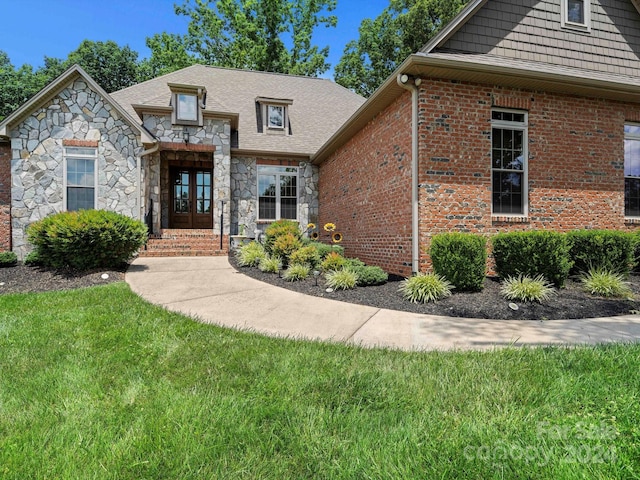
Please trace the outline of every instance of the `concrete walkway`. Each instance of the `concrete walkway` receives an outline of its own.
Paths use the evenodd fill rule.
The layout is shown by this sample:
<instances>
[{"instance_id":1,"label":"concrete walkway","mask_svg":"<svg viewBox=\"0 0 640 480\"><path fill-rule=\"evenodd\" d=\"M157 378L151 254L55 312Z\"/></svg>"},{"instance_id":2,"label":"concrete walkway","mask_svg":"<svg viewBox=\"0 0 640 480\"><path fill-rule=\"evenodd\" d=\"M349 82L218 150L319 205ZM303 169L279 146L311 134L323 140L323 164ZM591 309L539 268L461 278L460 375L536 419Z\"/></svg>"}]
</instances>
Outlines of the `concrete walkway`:
<instances>
[{"instance_id":1,"label":"concrete walkway","mask_svg":"<svg viewBox=\"0 0 640 480\"><path fill-rule=\"evenodd\" d=\"M611 342L635 342L640 340L640 316L633 315L594 319L538 321L465 319L408 313L352 304L301 294L258 281L236 271L229 263L226 257L176 257L172 258L139 258L134 261L125 277L134 292L151 302L196 318L203 322L276 336L343 342L370 347L385 347L407 350L487 349L505 346L540 345L593 344Z\"/></svg>"}]
</instances>

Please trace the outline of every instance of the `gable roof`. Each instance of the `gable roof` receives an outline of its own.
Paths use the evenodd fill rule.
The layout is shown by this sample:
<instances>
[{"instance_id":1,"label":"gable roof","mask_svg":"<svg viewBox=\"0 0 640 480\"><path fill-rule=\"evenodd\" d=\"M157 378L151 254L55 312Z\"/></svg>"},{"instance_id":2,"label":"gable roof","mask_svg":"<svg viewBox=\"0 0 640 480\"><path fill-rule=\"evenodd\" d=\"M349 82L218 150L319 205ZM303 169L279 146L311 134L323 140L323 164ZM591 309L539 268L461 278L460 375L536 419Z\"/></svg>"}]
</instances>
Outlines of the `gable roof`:
<instances>
[{"instance_id":1,"label":"gable roof","mask_svg":"<svg viewBox=\"0 0 640 480\"><path fill-rule=\"evenodd\" d=\"M95 91L107 101L118 113L129 126L140 135L144 144L151 144L156 142L154 138L125 110L103 89L77 64L69 68L0 123L0 136L7 137L10 129L13 125L18 123L29 115L36 109L46 104L57 95L75 79L80 78L87 83L89 87Z\"/></svg>"},{"instance_id":2,"label":"gable roof","mask_svg":"<svg viewBox=\"0 0 640 480\"><path fill-rule=\"evenodd\" d=\"M258 154L310 156L364 103L365 99L328 79L213 67L200 65L194 65L113 93L113 97L133 116L142 111L166 111L170 105L171 97L170 83L203 86L208 93L204 114L232 117L237 123L239 148L233 150L237 154ZM288 104L288 113L292 135L259 133L257 126L256 101L272 99L276 102Z\"/></svg>"}]
</instances>

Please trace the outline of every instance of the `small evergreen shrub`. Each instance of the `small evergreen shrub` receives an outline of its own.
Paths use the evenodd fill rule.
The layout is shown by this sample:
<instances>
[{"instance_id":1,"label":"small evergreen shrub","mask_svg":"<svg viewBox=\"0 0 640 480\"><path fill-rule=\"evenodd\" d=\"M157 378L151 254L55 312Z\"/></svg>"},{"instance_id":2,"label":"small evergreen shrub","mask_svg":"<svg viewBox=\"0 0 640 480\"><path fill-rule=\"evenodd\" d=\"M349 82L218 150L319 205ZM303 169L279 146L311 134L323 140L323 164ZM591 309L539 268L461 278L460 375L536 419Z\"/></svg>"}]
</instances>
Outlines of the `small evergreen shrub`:
<instances>
[{"instance_id":1,"label":"small evergreen shrub","mask_svg":"<svg viewBox=\"0 0 640 480\"><path fill-rule=\"evenodd\" d=\"M325 271L325 272L329 271L333 271L342 269L346 264L347 260L339 254L335 252L330 252L325 258L321 264L321 270Z\"/></svg>"},{"instance_id":2,"label":"small evergreen shrub","mask_svg":"<svg viewBox=\"0 0 640 480\"><path fill-rule=\"evenodd\" d=\"M270 254L281 258L284 265L288 265L290 257L294 252L302 247L302 244L299 237L291 233L285 233L285 234L278 236L273 243Z\"/></svg>"},{"instance_id":3,"label":"small evergreen shrub","mask_svg":"<svg viewBox=\"0 0 640 480\"><path fill-rule=\"evenodd\" d=\"M377 266L365 266L351 267L347 267L356 273L358 277L357 286L365 286L380 285L386 283L388 279L388 274L381 268Z\"/></svg>"},{"instance_id":4,"label":"small evergreen shrub","mask_svg":"<svg viewBox=\"0 0 640 480\"><path fill-rule=\"evenodd\" d=\"M8 251L4 252L0 252L0 268L5 267L11 267L16 265L17 263L17 256L14 252Z\"/></svg>"},{"instance_id":5,"label":"small evergreen shrub","mask_svg":"<svg viewBox=\"0 0 640 480\"><path fill-rule=\"evenodd\" d=\"M334 245L328 245L320 242L314 241L309 241L306 245L313 246L316 248L320 257L323 261L327 255L332 252L337 253L342 256L344 256L344 249L342 246Z\"/></svg>"},{"instance_id":6,"label":"small evergreen shrub","mask_svg":"<svg viewBox=\"0 0 640 480\"><path fill-rule=\"evenodd\" d=\"M34 246L40 259L45 266L56 268L70 268L81 270L109 267L118 267L130 259L147 241L147 229L144 223L121 214L103 210L82 210L71 212L63 212L49 216L30 225L27 230L28 239Z\"/></svg>"},{"instance_id":7,"label":"small evergreen shrub","mask_svg":"<svg viewBox=\"0 0 640 480\"><path fill-rule=\"evenodd\" d=\"M533 278L521 274L516 277L509 277L504 280L501 289L501 294L508 300L524 302L541 302L549 300L551 296L555 294L554 286L546 280L543 275L539 275Z\"/></svg>"},{"instance_id":8,"label":"small evergreen shrub","mask_svg":"<svg viewBox=\"0 0 640 480\"><path fill-rule=\"evenodd\" d=\"M315 268L319 265L321 260L318 251L315 246L311 245L307 245L300 248L294 251L290 256L289 260L289 264L308 264L311 268Z\"/></svg>"},{"instance_id":9,"label":"small evergreen shrub","mask_svg":"<svg viewBox=\"0 0 640 480\"><path fill-rule=\"evenodd\" d=\"M295 264L288 267L283 274L283 278L287 281L291 282L305 279L309 276L310 272L310 268L308 265L300 264Z\"/></svg>"},{"instance_id":10,"label":"small evergreen shrub","mask_svg":"<svg viewBox=\"0 0 640 480\"><path fill-rule=\"evenodd\" d=\"M606 297L633 299L633 294L628 283L624 279L624 275L620 273L611 271L601 268L594 268L581 275L580 279L584 289L588 294Z\"/></svg>"},{"instance_id":11,"label":"small evergreen shrub","mask_svg":"<svg viewBox=\"0 0 640 480\"><path fill-rule=\"evenodd\" d=\"M607 230L575 230L567 233L571 249L571 258L574 263L572 271L576 273L587 272L592 269L613 271L626 275L632 270L635 260L636 237L633 233L627 232Z\"/></svg>"},{"instance_id":12,"label":"small evergreen shrub","mask_svg":"<svg viewBox=\"0 0 640 480\"><path fill-rule=\"evenodd\" d=\"M258 267L262 272L269 273L277 273L282 267L282 262L280 258L267 255L259 261Z\"/></svg>"},{"instance_id":13,"label":"small evergreen shrub","mask_svg":"<svg viewBox=\"0 0 640 480\"><path fill-rule=\"evenodd\" d=\"M478 291L483 289L486 275L486 263L487 255L485 238L481 236L467 233L447 233L435 235L432 239L430 250L430 254L434 271L449 280L458 291Z\"/></svg>"},{"instance_id":14,"label":"small evergreen shrub","mask_svg":"<svg viewBox=\"0 0 640 480\"><path fill-rule=\"evenodd\" d=\"M424 303L433 302L451 296L453 285L440 275L433 273L418 273L418 274L403 281L399 290L405 299L414 303Z\"/></svg>"},{"instance_id":15,"label":"small evergreen shrub","mask_svg":"<svg viewBox=\"0 0 640 480\"><path fill-rule=\"evenodd\" d=\"M346 262L344 268L355 268L364 267L365 265L366 264L359 259L357 258L345 258Z\"/></svg>"},{"instance_id":16,"label":"small evergreen shrub","mask_svg":"<svg viewBox=\"0 0 640 480\"><path fill-rule=\"evenodd\" d=\"M264 246L258 242L253 241L239 247L236 251L236 256L238 263L241 267L257 266L267 255Z\"/></svg>"},{"instance_id":17,"label":"small evergreen shrub","mask_svg":"<svg viewBox=\"0 0 640 480\"><path fill-rule=\"evenodd\" d=\"M358 274L349 268L343 268L345 269L329 271L325 276L327 285L335 290L346 290L355 288L358 282Z\"/></svg>"},{"instance_id":18,"label":"small evergreen shrub","mask_svg":"<svg viewBox=\"0 0 640 480\"><path fill-rule=\"evenodd\" d=\"M39 266L43 265L43 263L39 256L37 251L33 250L25 256L24 261L23 261L25 265L30 266Z\"/></svg>"},{"instance_id":19,"label":"small evergreen shrub","mask_svg":"<svg viewBox=\"0 0 640 480\"><path fill-rule=\"evenodd\" d=\"M281 219L273 222L265 230L265 238L264 245L267 253L272 254L274 253L273 248L275 241L280 237L289 234L295 237L299 242L302 237L298 223L294 221L285 219Z\"/></svg>"},{"instance_id":20,"label":"small evergreen shrub","mask_svg":"<svg viewBox=\"0 0 640 480\"><path fill-rule=\"evenodd\" d=\"M493 253L495 260L497 272L502 279L524 275L530 277L543 276L559 288L563 288L573 263L570 258L570 247L568 237L563 232L541 231L514 232L497 234L492 239Z\"/></svg>"}]
</instances>

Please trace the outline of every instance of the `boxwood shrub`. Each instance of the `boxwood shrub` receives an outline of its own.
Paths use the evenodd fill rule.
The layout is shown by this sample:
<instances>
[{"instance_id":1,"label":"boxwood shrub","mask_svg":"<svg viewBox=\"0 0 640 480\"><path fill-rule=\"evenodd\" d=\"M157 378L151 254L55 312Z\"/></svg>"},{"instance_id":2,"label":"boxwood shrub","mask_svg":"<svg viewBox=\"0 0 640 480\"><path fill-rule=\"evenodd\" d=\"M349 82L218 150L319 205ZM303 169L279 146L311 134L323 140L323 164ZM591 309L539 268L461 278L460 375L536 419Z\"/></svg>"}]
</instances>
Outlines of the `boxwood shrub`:
<instances>
[{"instance_id":1,"label":"boxwood shrub","mask_svg":"<svg viewBox=\"0 0 640 480\"><path fill-rule=\"evenodd\" d=\"M497 272L501 278L515 277L519 275L526 275L531 277L542 276L559 288L563 287L571 269L572 265L569 240L566 234L552 231L541 231L514 232L497 234L491 239Z\"/></svg>"},{"instance_id":2,"label":"boxwood shrub","mask_svg":"<svg viewBox=\"0 0 640 480\"><path fill-rule=\"evenodd\" d=\"M59 269L68 268L79 270L120 266L131 258L144 244L147 238L147 228L142 222L114 212L101 210L83 210L74 212L64 212L52 215L31 224L27 230L28 240L34 245L37 257L43 265Z\"/></svg>"},{"instance_id":3,"label":"boxwood shrub","mask_svg":"<svg viewBox=\"0 0 640 480\"><path fill-rule=\"evenodd\" d=\"M433 236L430 251L433 268L436 273L445 278L459 291L478 291L483 289L486 273L486 261L487 257L486 238L481 236L467 233L444 233Z\"/></svg>"},{"instance_id":4,"label":"boxwood shrub","mask_svg":"<svg viewBox=\"0 0 640 480\"><path fill-rule=\"evenodd\" d=\"M0 268L4 267L8 267L15 266L17 263L17 256L14 252L8 251L4 252L0 252Z\"/></svg>"},{"instance_id":5,"label":"boxwood shrub","mask_svg":"<svg viewBox=\"0 0 640 480\"><path fill-rule=\"evenodd\" d=\"M567 233L571 249L571 258L574 263L572 273L584 273L594 269L612 271L627 276L635 264L636 235L632 233L612 230L576 230Z\"/></svg>"},{"instance_id":6,"label":"boxwood shrub","mask_svg":"<svg viewBox=\"0 0 640 480\"><path fill-rule=\"evenodd\" d=\"M381 268L377 266L350 266L346 268L357 274L357 286L363 286L380 285L386 283L388 279L388 274Z\"/></svg>"}]
</instances>

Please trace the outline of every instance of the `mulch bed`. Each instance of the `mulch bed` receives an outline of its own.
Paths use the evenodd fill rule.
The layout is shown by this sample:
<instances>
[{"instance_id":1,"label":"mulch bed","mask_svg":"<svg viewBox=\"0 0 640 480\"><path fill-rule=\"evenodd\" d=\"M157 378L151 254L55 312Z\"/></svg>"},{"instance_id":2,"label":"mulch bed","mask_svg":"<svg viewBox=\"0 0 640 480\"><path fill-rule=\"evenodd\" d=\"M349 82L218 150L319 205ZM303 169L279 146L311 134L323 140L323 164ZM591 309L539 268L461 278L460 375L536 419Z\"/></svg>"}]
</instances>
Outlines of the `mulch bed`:
<instances>
[{"instance_id":1,"label":"mulch bed","mask_svg":"<svg viewBox=\"0 0 640 480\"><path fill-rule=\"evenodd\" d=\"M569 279L565 289L559 290L551 300L543 304L535 303L517 303L518 310L513 310L499 292L500 286L498 279L486 278L484 289L480 292L468 293L455 293L450 297L434 303L416 304L404 300L398 291L402 278L391 278L385 285L361 287L350 290L327 292L322 275L318 280L318 287L313 277L297 282L286 282L276 274L264 273L256 268L240 267L234 257L230 257L230 262L238 271L251 277L274 285L306 294L375 307L424 314L459 317L490 319L512 319L535 320L571 319L603 317L629 314L640 308L637 302L625 300L615 300L593 297L583 292L577 279ZM640 299L640 277L633 275L629 280L631 289L636 297Z\"/></svg>"}]
</instances>

